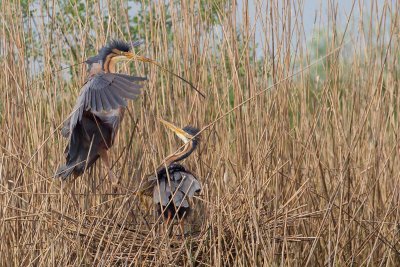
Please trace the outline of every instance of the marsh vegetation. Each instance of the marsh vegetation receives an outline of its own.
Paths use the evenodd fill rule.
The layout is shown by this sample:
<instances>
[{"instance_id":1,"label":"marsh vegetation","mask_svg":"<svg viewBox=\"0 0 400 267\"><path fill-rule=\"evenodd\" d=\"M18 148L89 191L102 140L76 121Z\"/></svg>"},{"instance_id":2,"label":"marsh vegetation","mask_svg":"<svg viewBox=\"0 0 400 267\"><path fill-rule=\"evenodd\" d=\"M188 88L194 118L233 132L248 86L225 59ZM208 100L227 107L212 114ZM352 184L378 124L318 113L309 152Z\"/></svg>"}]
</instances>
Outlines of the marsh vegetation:
<instances>
[{"instance_id":1,"label":"marsh vegetation","mask_svg":"<svg viewBox=\"0 0 400 267\"><path fill-rule=\"evenodd\" d=\"M2 0L0 13L0 206L0 266L7 266L128 266L132 265L237 266L344 266L348 265L395 266L400 262L399 224L400 178L399 150L400 6L398 1L355 0L348 13L340 13L341 1L329 0L325 6L316 6L312 34L305 34L304 9L310 7L301 1L237 1L177 1L16 1ZM140 101L130 103L111 154L115 172L120 180L119 188L112 189L100 164L72 183L79 204L77 208L60 182L52 178L57 168L64 160L63 152L66 144L60 133L60 127L72 108L87 74L85 64L79 64L112 38L145 41L139 53L149 57L191 81L207 96L204 100L184 83L154 66L133 62L119 65L119 71L149 77ZM180 146L179 141L156 120L160 117L181 126L190 124L204 129L199 149L184 163L199 176L204 190L194 201L195 210L190 219L189 233L184 241L177 236L167 237L157 230L158 218L154 216L151 202L133 194L141 181L155 170L166 156Z\"/></svg>"}]
</instances>

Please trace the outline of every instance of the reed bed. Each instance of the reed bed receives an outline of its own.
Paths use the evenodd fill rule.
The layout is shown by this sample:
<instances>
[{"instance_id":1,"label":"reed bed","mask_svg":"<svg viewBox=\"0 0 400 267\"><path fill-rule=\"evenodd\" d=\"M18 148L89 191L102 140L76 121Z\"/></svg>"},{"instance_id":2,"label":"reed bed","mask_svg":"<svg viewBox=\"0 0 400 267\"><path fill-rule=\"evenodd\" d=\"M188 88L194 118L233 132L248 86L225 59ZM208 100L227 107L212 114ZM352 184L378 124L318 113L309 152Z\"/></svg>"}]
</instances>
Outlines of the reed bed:
<instances>
[{"instance_id":1,"label":"reed bed","mask_svg":"<svg viewBox=\"0 0 400 267\"><path fill-rule=\"evenodd\" d=\"M350 4L349 12L340 12L343 2L330 0L323 5L311 5L305 1L202 1L16 1L2 0L0 14L0 85L0 266L213 266L397 266L400 261L399 207L400 193L399 140L400 6L398 1L356 0ZM84 60L113 37L128 40L142 39L145 43L138 52L151 58L193 82L207 97L203 99L185 84L155 67L135 62L121 64L118 71L148 77L142 98L130 104L112 151L113 169L121 183L113 189L100 163L81 177L63 184L52 177L64 158L65 139L60 135L60 127L70 111L87 74ZM176 228L171 237L165 234L150 200L138 197L134 192L147 175L152 173L162 160L180 146L179 141L158 122L159 116L180 126L194 125L204 129L199 149L184 163L199 176L204 189L194 200L195 210L189 219L186 236L182 238ZM312 35L306 34L305 9L316 9ZM71 198L71 191L79 202L78 207Z\"/></svg>"}]
</instances>

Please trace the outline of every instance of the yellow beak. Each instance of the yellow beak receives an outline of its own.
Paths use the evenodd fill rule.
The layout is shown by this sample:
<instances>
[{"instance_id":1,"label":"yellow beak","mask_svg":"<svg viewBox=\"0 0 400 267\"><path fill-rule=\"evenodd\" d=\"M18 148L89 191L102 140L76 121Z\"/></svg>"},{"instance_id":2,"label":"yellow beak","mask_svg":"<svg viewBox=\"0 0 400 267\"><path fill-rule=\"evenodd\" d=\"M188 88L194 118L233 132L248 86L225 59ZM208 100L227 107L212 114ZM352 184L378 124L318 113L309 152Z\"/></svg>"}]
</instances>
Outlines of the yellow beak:
<instances>
[{"instance_id":1,"label":"yellow beak","mask_svg":"<svg viewBox=\"0 0 400 267\"><path fill-rule=\"evenodd\" d=\"M159 121L164 124L164 125L175 133L180 139L186 143L192 138L194 137L183 130L181 128L177 127L171 123L168 122L160 118L159 117Z\"/></svg>"},{"instance_id":2,"label":"yellow beak","mask_svg":"<svg viewBox=\"0 0 400 267\"><path fill-rule=\"evenodd\" d=\"M140 56L132 52L124 52L123 54L126 58L134 60L136 60L144 62L148 62L152 63L154 62L150 59L142 56Z\"/></svg>"}]
</instances>

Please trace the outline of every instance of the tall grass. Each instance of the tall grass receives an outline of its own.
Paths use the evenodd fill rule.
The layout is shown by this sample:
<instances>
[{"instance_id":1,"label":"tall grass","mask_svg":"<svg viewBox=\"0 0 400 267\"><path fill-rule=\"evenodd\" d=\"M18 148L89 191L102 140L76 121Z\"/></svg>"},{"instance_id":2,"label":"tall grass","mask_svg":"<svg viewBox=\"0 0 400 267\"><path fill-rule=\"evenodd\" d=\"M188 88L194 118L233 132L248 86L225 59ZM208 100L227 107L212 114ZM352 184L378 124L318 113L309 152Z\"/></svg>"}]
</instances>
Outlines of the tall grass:
<instances>
[{"instance_id":1,"label":"tall grass","mask_svg":"<svg viewBox=\"0 0 400 267\"><path fill-rule=\"evenodd\" d=\"M76 3L72 1L16 1L2 0L0 14L1 27L0 118L0 266L178 265L193 266L253 266L288 265L331 266L358 265L395 266L400 262L399 225L400 171L398 142L400 53L399 42L399 1L355 1L350 14L339 13L341 1L328 1L327 7L315 6L315 35L305 36L304 1L242 1L239 9L235 1L144 1L140 2L110 1ZM146 42L140 52L192 81L208 96L203 99L182 82L163 73L155 67L138 63L122 64L119 71L149 76L143 97L130 105L111 153L115 172L120 178L120 187L112 189L100 165L71 183L80 207L74 204L66 187L52 177L59 164L64 161L63 151L67 141L61 137L59 127L71 110L86 75L86 67L82 64L59 72L63 67L81 62L111 38L133 39L142 38ZM183 240L178 236L166 237L160 229L150 201L139 198L133 193L143 179L152 172L165 157L181 145L157 120L158 116L182 126L189 124L204 128L200 149L184 163L201 178L203 193L194 201L195 211L190 218L187 237ZM134 22L135 12L127 10L128 5L139 11Z\"/></svg>"}]
</instances>

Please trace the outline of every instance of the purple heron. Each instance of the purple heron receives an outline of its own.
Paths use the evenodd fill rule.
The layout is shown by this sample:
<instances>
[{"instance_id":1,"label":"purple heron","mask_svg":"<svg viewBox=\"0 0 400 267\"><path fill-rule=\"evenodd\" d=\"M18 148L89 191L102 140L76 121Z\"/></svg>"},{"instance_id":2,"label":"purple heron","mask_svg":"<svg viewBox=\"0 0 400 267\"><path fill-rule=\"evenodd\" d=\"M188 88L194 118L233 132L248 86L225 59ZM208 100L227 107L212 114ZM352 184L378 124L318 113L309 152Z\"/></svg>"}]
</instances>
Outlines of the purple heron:
<instances>
[{"instance_id":1,"label":"purple heron","mask_svg":"<svg viewBox=\"0 0 400 267\"><path fill-rule=\"evenodd\" d=\"M113 144L120 125L123 118L125 109L127 105L127 100L135 100L141 93L141 82L147 79L143 77L137 77L124 74L115 73L115 66L118 61L131 59L135 57L135 53L131 51L138 43L129 44L115 39L99 50L99 55L89 58L86 62L90 65L89 77L82 88L72 112L69 117L65 122L62 131L62 135L70 140L65 150L66 163L58 168L56 175L64 180L71 175L77 177L83 174L85 170L90 168L100 157L108 170L108 174L113 184L117 184L118 181L111 169L108 153Z\"/></svg>"},{"instance_id":2,"label":"purple heron","mask_svg":"<svg viewBox=\"0 0 400 267\"><path fill-rule=\"evenodd\" d=\"M158 211L159 215L163 215L167 226L175 218L177 218L181 226L182 231L184 231L184 221L187 215L192 211L188 200L201 190L200 183L194 174L178 162L183 160L192 154L198 146L199 140L199 129L191 126L186 126L182 129L164 120L160 119L163 124L171 130L185 143L181 150L170 155L165 159L163 164L158 168L155 175L151 175L144 183L139 193L152 197Z\"/></svg>"}]
</instances>

